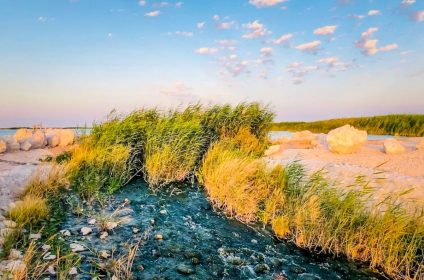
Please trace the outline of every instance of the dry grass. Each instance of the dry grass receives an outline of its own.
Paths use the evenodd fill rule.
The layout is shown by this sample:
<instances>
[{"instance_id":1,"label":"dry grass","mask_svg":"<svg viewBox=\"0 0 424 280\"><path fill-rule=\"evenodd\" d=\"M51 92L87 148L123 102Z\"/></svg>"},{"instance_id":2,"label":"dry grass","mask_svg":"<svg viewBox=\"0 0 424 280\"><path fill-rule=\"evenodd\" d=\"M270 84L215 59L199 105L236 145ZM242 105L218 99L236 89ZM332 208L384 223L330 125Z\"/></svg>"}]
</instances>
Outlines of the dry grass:
<instances>
[{"instance_id":1,"label":"dry grass","mask_svg":"<svg viewBox=\"0 0 424 280\"><path fill-rule=\"evenodd\" d=\"M29 195L42 198L47 198L48 196L57 194L61 190L67 188L69 185L69 179L65 175L65 168L61 165L52 165L49 171L45 175L41 170L35 173L35 174L28 183L22 195L23 196Z\"/></svg>"},{"instance_id":2,"label":"dry grass","mask_svg":"<svg viewBox=\"0 0 424 280\"><path fill-rule=\"evenodd\" d=\"M27 195L20 201L16 202L15 207L11 208L8 212L8 216L14 221L19 225L17 226L23 227L27 225L33 225L39 222L47 217L49 213L49 210L45 199L35 196L31 195Z\"/></svg>"}]
</instances>

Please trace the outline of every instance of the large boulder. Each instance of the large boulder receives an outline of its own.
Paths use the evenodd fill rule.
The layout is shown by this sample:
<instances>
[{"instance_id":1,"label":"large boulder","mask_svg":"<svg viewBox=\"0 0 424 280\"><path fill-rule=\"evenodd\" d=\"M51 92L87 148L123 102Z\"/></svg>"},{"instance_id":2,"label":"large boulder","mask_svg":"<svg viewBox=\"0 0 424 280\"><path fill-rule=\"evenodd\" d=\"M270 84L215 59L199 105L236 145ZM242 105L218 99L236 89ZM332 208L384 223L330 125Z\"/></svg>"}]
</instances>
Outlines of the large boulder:
<instances>
[{"instance_id":1,"label":"large boulder","mask_svg":"<svg viewBox=\"0 0 424 280\"><path fill-rule=\"evenodd\" d=\"M58 135L60 139L59 145L60 147L64 147L70 145L71 145L74 143L76 136L75 131L71 129L61 129L59 130L58 131Z\"/></svg>"},{"instance_id":2,"label":"large boulder","mask_svg":"<svg viewBox=\"0 0 424 280\"><path fill-rule=\"evenodd\" d=\"M315 147L317 144L317 136L311 132L307 130L304 131L296 132L292 134L292 136L290 140L291 143L302 144L312 147Z\"/></svg>"},{"instance_id":3,"label":"large boulder","mask_svg":"<svg viewBox=\"0 0 424 280\"><path fill-rule=\"evenodd\" d=\"M343 126L330 131L327 136L326 139L328 146L329 150L334 153L345 154L350 154L356 152L367 140L367 132L359 130L349 125Z\"/></svg>"},{"instance_id":4,"label":"large boulder","mask_svg":"<svg viewBox=\"0 0 424 280\"><path fill-rule=\"evenodd\" d=\"M0 139L0 153L2 153L6 152L7 149L7 145L6 141L5 141L2 139Z\"/></svg>"},{"instance_id":5,"label":"large boulder","mask_svg":"<svg viewBox=\"0 0 424 280\"><path fill-rule=\"evenodd\" d=\"M20 150L24 151L28 151L32 148L32 144L28 141L25 141L21 143L20 146Z\"/></svg>"},{"instance_id":6,"label":"large boulder","mask_svg":"<svg viewBox=\"0 0 424 280\"><path fill-rule=\"evenodd\" d=\"M383 143L384 149L386 154L400 154L405 152L405 149L403 145L397 140L393 138L388 138L390 139L385 139Z\"/></svg>"},{"instance_id":7,"label":"large boulder","mask_svg":"<svg viewBox=\"0 0 424 280\"><path fill-rule=\"evenodd\" d=\"M269 147L268 148L264 153L264 156L270 156L279 152L280 148L280 145L273 145Z\"/></svg>"},{"instance_id":8,"label":"large boulder","mask_svg":"<svg viewBox=\"0 0 424 280\"><path fill-rule=\"evenodd\" d=\"M17 130L14 136L14 139L19 142L23 142L27 140L33 136L32 131L26 128L22 128Z\"/></svg>"},{"instance_id":9,"label":"large boulder","mask_svg":"<svg viewBox=\"0 0 424 280\"><path fill-rule=\"evenodd\" d=\"M6 143L7 148L7 152L19 151L18 150L20 149L20 145L18 141L15 140L14 136L6 136L2 138Z\"/></svg>"},{"instance_id":10,"label":"large boulder","mask_svg":"<svg viewBox=\"0 0 424 280\"><path fill-rule=\"evenodd\" d=\"M46 138L44 132L43 132L40 130L36 130L33 134L29 141L31 144L33 149L44 148L47 144Z\"/></svg>"},{"instance_id":11,"label":"large boulder","mask_svg":"<svg viewBox=\"0 0 424 280\"><path fill-rule=\"evenodd\" d=\"M46 134L47 142L48 146L51 148L57 147L60 143L60 139L58 135L54 132L50 132Z\"/></svg>"}]
</instances>

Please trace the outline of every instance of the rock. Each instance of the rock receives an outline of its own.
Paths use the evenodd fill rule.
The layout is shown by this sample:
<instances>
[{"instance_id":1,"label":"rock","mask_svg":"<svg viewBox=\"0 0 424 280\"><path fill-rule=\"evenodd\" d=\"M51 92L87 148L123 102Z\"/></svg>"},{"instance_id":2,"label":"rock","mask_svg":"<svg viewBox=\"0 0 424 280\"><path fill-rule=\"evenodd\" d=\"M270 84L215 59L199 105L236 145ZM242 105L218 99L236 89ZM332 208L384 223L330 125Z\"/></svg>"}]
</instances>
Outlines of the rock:
<instances>
[{"instance_id":1,"label":"rock","mask_svg":"<svg viewBox=\"0 0 424 280\"><path fill-rule=\"evenodd\" d=\"M6 152L7 150L7 145L6 141L5 141L2 139L0 139L0 154Z\"/></svg>"},{"instance_id":2,"label":"rock","mask_svg":"<svg viewBox=\"0 0 424 280\"><path fill-rule=\"evenodd\" d=\"M57 147L60 143L60 138L54 130L50 131L49 130L46 134L47 145L51 148Z\"/></svg>"},{"instance_id":3,"label":"rock","mask_svg":"<svg viewBox=\"0 0 424 280\"><path fill-rule=\"evenodd\" d=\"M264 156L269 156L274 154L278 152L279 152L280 148L280 145L273 145L269 147L268 148L264 153Z\"/></svg>"},{"instance_id":4,"label":"rock","mask_svg":"<svg viewBox=\"0 0 424 280\"><path fill-rule=\"evenodd\" d=\"M118 225L118 223L116 222L107 222L106 226L107 230L111 230L115 229Z\"/></svg>"},{"instance_id":5,"label":"rock","mask_svg":"<svg viewBox=\"0 0 424 280\"><path fill-rule=\"evenodd\" d=\"M359 130L349 125L343 126L330 131L327 136L326 140L328 145L329 150L334 153L345 154L350 154L356 152L367 140L367 132Z\"/></svg>"},{"instance_id":6,"label":"rock","mask_svg":"<svg viewBox=\"0 0 424 280\"><path fill-rule=\"evenodd\" d=\"M36 130L30 139L30 143L31 143L33 149L35 149L44 148L47 144L46 138L44 133L40 130Z\"/></svg>"},{"instance_id":7,"label":"rock","mask_svg":"<svg viewBox=\"0 0 424 280\"><path fill-rule=\"evenodd\" d=\"M56 272L53 266L52 265L48 267L48 271L50 275L56 275Z\"/></svg>"},{"instance_id":8,"label":"rock","mask_svg":"<svg viewBox=\"0 0 424 280\"><path fill-rule=\"evenodd\" d=\"M273 144L284 144L289 142L290 140L290 138L286 136L282 136L284 137L280 137L272 141Z\"/></svg>"},{"instance_id":9,"label":"rock","mask_svg":"<svg viewBox=\"0 0 424 280\"><path fill-rule=\"evenodd\" d=\"M47 253L43 256L44 261L45 260L54 260L56 259L56 255L52 254L49 252Z\"/></svg>"},{"instance_id":10,"label":"rock","mask_svg":"<svg viewBox=\"0 0 424 280\"><path fill-rule=\"evenodd\" d=\"M27 140L29 140L33 135L31 130L24 128L22 128L17 130L14 136L14 139L19 142Z\"/></svg>"},{"instance_id":11,"label":"rock","mask_svg":"<svg viewBox=\"0 0 424 280\"><path fill-rule=\"evenodd\" d=\"M96 219L92 218L93 219L90 219L86 222L90 225L94 225L96 223Z\"/></svg>"},{"instance_id":12,"label":"rock","mask_svg":"<svg viewBox=\"0 0 424 280\"><path fill-rule=\"evenodd\" d=\"M251 242L252 244L256 244L259 242L255 239L252 239Z\"/></svg>"},{"instance_id":13,"label":"rock","mask_svg":"<svg viewBox=\"0 0 424 280\"><path fill-rule=\"evenodd\" d=\"M317 144L317 136L311 132L307 130L304 131L296 132L292 134L292 136L290 140L290 142L294 142L308 145L311 147L315 147Z\"/></svg>"},{"instance_id":14,"label":"rock","mask_svg":"<svg viewBox=\"0 0 424 280\"><path fill-rule=\"evenodd\" d=\"M132 231L135 235L136 234L140 232L140 229L136 228L133 228Z\"/></svg>"},{"instance_id":15,"label":"rock","mask_svg":"<svg viewBox=\"0 0 424 280\"><path fill-rule=\"evenodd\" d=\"M62 130L58 130L58 134L60 141L59 140L59 145L60 147L64 147L70 145L71 145L74 143L76 136L74 130L70 129L60 129Z\"/></svg>"},{"instance_id":16,"label":"rock","mask_svg":"<svg viewBox=\"0 0 424 280\"><path fill-rule=\"evenodd\" d=\"M269 271L269 266L266 264L260 264L256 265L254 269L255 271L255 273L260 274L261 274L267 271L268 269Z\"/></svg>"},{"instance_id":17,"label":"rock","mask_svg":"<svg viewBox=\"0 0 424 280\"><path fill-rule=\"evenodd\" d=\"M71 236L71 232L68 230L61 230L60 233L64 236L68 236L66 237Z\"/></svg>"},{"instance_id":18,"label":"rock","mask_svg":"<svg viewBox=\"0 0 424 280\"><path fill-rule=\"evenodd\" d=\"M29 237L30 240L39 240L41 238L41 234L30 234Z\"/></svg>"},{"instance_id":19,"label":"rock","mask_svg":"<svg viewBox=\"0 0 424 280\"><path fill-rule=\"evenodd\" d=\"M388 138L390 139L385 139L383 143L384 149L386 154L400 154L405 152L405 149L399 141L393 138Z\"/></svg>"},{"instance_id":20,"label":"rock","mask_svg":"<svg viewBox=\"0 0 424 280\"><path fill-rule=\"evenodd\" d=\"M25 141L21 143L20 146L20 150L24 151L28 151L30 150L32 146L30 142L29 141Z\"/></svg>"},{"instance_id":21,"label":"rock","mask_svg":"<svg viewBox=\"0 0 424 280\"><path fill-rule=\"evenodd\" d=\"M92 229L88 227L84 227L80 229L81 233L81 234L85 236L91 233L92 233Z\"/></svg>"},{"instance_id":22,"label":"rock","mask_svg":"<svg viewBox=\"0 0 424 280\"><path fill-rule=\"evenodd\" d=\"M99 238L102 240L104 240L108 237L108 233L105 231L101 233Z\"/></svg>"},{"instance_id":23,"label":"rock","mask_svg":"<svg viewBox=\"0 0 424 280\"><path fill-rule=\"evenodd\" d=\"M176 269L178 273L185 275L189 275L194 273L194 271L190 266L183 264L179 264Z\"/></svg>"},{"instance_id":24,"label":"rock","mask_svg":"<svg viewBox=\"0 0 424 280\"><path fill-rule=\"evenodd\" d=\"M46 244L42 246L42 250L45 252L46 252L51 249L51 246Z\"/></svg>"},{"instance_id":25,"label":"rock","mask_svg":"<svg viewBox=\"0 0 424 280\"><path fill-rule=\"evenodd\" d=\"M82 252L86 250L86 248L81 245L77 243L74 243L70 244L71 251L75 253L78 252Z\"/></svg>"},{"instance_id":26,"label":"rock","mask_svg":"<svg viewBox=\"0 0 424 280\"><path fill-rule=\"evenodd\" d=\"M163 210L160 210L160 214L165 215L167 214L167 211L165 209L161 209Z\"/></svg>"},{"instance_id":27,"label":"rock","mask_svg":"<svg viewBox=\"0 0 424 280\"><path fill-rule=\"evenodd\" d=\"M73 267L69 270L68 275L69 275L73 276L78 274L78 271L76 267Z\"/></svg>"},{"instance_id":28,"label":"rock","mask_svg":"<svg viewBox=\"0 0 424 280\"><path fill-rule=\"evenodd\" d=\"M14 136L6 136L1 139L6 142L6 151L9 152L18 151L20 149L20 145L18 141L15 140Z\"/></svg>"},{"instance_id":29,"label":"rock","mask_svg":"<svg viewBox=\"0 0 424 280\"><path fill-rule=\"evenodd\" d=\"M417 150L424 150L424 139L423 139L419 142L418 141L417 147L416 145Z\"/></svg>"},{"instance_id":30,"label":"rock","mask_svg":"<svg viewBox=\"0 0 424 280\"><path fill-rule=\"evenodd\" d=\"M163 235L161 234L156 234L155 237L156 240L163 240Z\"/></svg>"},{"instance_id":31,"label":"rock","mask_svg":"<svg viewBox=\"0 0 424 280\"><path fill-rule=\"evenodd\" d=\"M18 250L14 249L11 249L8 257L9 260L13 260L22 259L23 257L22 253Z\"/></svg>"}]
</instances>

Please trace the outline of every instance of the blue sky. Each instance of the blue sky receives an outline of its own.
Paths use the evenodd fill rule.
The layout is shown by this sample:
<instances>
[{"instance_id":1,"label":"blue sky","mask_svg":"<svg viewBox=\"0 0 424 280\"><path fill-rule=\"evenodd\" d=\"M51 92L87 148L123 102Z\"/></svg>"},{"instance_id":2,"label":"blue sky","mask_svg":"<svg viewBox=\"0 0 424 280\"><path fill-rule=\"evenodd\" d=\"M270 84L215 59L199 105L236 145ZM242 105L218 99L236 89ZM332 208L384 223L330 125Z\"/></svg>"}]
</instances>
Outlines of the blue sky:
<instances>
[{"instance_id":1,"label":"blue sky","mask_svg":"<svg viewBox=\"0 0 424 280\"><path fill-rule=\"evenodd\" d=\"M41 122L46 125L76 125L101 120L112 108L124 113L143 106L155 106L166 108L195 102L214 103L249 101L259 101L270 106L277 114L277 120L310 120L334 117L370 115L392 113L424 113L424 0L329 0L325 1L277 0L187 0L183 1L93 0L0 0L0 127L31 124Z\"/></svg>"}]
</instances>

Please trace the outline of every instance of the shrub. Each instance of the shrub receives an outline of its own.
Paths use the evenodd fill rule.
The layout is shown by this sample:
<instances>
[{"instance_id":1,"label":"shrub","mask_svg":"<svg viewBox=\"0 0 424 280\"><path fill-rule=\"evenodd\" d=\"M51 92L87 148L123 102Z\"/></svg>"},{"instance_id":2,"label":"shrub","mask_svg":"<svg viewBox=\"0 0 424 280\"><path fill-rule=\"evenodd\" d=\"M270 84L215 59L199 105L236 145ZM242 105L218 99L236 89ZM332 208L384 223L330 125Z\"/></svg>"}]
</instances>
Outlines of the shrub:
<instances>
[{"instance_id":1,"label":"shrub","mask_svg":"<svg viewBox=\"0 0 424 280\"><path fill-rule=\"evenodd\" d=\"M30 226L34 225L46 218L49 212L45 199L30 195L26 195L21 201L16 202L15 207L11 208L8 213L8 216L14 221L21 227L29 225Z\"/></svg>"}]
</instances>

